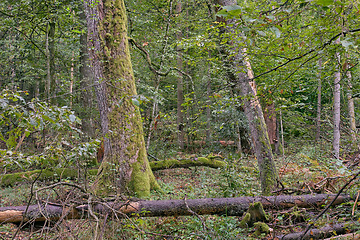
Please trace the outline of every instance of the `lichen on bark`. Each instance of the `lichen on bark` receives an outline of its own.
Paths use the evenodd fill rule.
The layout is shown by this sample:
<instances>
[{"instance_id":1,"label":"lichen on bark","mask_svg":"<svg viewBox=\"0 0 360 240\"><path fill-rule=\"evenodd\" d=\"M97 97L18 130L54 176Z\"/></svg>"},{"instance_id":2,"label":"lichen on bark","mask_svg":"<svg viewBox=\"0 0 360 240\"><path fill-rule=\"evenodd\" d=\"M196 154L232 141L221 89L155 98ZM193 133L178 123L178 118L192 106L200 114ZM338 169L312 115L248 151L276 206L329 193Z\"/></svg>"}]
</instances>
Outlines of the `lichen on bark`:
<instances>
[{"instance_id":1,"label":"lichen on bark","mask_svg":"<svg viewBox=\"0 0 360 240\"><path fill-rule=\"evenodd\" d=\"M123 0L104 0L100 1L92 0L88 0L85 4L87 10L88 30L91 37L89 44L91 49L90 54L98 84L102 86L102 92L98 93L98 98L100 113L106 116L101 117L104 140L104 158L99 170L93 189L95 193L103 195L111 193L126 193L135 194L140 197L148 196L150 193L150 188L159 188L152 173L147 159L140 113L138 108L133 102L133 98L137 96L134 76L131 62L127 36L127 19L125 6Z\"/></svg>"}]
</instances>

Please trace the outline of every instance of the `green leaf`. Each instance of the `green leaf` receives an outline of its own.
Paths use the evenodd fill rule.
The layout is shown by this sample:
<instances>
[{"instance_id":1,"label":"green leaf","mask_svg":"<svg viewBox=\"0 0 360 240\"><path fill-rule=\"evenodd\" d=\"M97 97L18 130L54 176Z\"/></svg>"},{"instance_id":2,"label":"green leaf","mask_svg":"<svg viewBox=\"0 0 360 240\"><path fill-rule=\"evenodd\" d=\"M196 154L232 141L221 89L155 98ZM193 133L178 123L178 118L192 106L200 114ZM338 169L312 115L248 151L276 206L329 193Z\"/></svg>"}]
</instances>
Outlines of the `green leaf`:
<instances>
[{"instance_id":1,"label":"green leaf","mask_svg":"<svg viewBox=\"0 0 360 240\"><path fill-rule=\"evenodd\" d=\"M266 33L262 31L258 30L259 31L255 31L261 36L266 36Z\"/></svg>"},{"instance_id":2,"label":"green leaf","mask_svg":"<svg viewBox=\"0 0 360 240\"><path fill-rule=\"evenodd\" d=\"M219 12L217 12L216 16L221 17L226 17L230 14L225 10L224 9L220 10Z\"/></svg>"},{"instance_id":3,"label":"green leaf","mask_svg":"<svg viewBox=\"0 0 360 240\"><path fill-rule=\"evenodd\" d=\"M333 0L315 0L314 2L319 5L323 6L324 7L329 6L335 3L334 2Z\"/></svg>"},{"instance_id":4,"label":"green leaf","mask_svg":"<svg viewBox=\"0 0 360 240\"><path fill-rule=\"evenodd\" d=\"M272 27L271 29L275 34L276 38L279 38L281 35L281 31L276 27Z\"/></svg>"},{"instance_id":5,"label":"green leaf","mask_svg":"<svg viewBox=\"0 0 360 240\"><path fill-rule=\"evenodd\" d=\"M340 42L344 48L345 47L347 50L349 46L354 46L354 43L345 39L343 40L340 41Z\"/></svg>"},{"instance_id":6,"label":"green leaf","mask_svg":"<svg viewBox=\"0 0 360 240\"><path fill-rule=\"evenodd\" d=\"M76 116L72 114L68 116L70 117L69 118L71 122L75 122L76 120Z\"/></svg>"},{"instance_id":7,"label":"green leaf","mask_svg":"<svg viewBox=\"0 0 360 240\"><path fill-rule=\"evenodd\" d=\"M138 99L134 98L133 97L132 102L133 104L139 107L140 103Z\"/></svg>"},{"instance_id":8,"label":"green leaf","mask_svg":"<svg viewBox=\"0 0 360 240\"><path fill-rule=\"evenodd\" d=\"M242 8L240 6L236 5L227 5L229 6L225 6L222 8L228 11L232 11L241 10Z\"/></svg>"}]
</instances>

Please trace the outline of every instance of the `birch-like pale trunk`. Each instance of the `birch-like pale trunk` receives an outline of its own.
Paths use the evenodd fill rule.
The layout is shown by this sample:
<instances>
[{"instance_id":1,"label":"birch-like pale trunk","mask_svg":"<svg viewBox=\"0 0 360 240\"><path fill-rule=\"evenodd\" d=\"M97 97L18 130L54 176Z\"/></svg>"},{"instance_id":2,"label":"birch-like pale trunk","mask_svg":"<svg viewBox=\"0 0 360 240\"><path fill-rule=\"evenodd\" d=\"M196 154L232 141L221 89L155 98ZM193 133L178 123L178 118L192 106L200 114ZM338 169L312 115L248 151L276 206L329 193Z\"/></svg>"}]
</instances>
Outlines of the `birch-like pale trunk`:
<instances>
[{"instance_id":1,"label":"birch-like pale trunk","mask_svg":"<svg viewBox=\"0 0 360 240\"><path fill-rule=\"evenodd\" d=\"M340 109L341 111L340 100L341 96L340 95L340 87L341 75L340 68L341 70L340 66L335 74L334 79L334 94L333 92L334 97L333 116L333 149L334 157L339 160L340 146ZM339 65L340 65L340 53L336 53L336 60ZM336 40L340 42L340 39Z\"/></svg>"}]
</instances>

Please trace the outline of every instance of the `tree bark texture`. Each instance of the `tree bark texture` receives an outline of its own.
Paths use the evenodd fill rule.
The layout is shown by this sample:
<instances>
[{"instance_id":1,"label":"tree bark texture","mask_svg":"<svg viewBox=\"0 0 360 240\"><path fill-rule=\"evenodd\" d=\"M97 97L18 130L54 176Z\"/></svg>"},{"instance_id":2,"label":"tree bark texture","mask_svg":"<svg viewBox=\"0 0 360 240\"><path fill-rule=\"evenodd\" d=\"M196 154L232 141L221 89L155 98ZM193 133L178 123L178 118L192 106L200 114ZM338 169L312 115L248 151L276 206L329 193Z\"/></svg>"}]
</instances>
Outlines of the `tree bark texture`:
<instances>
[{"instance_id":1,"label":"tree bark texture","mask_svg":"<svg viewBox=\"0 0 360 240\"><path fill-rule=\"evenodd\" d=\"M54 43L55 31L55 26L56 26L54 22L50 22L47 26L46 43L47 66L47 78L45 86L46 86L46 99L47 97L49 102L53 102L54 101L52 97L53 97L55 90L55 47Z\"/></svg>"},{"instance_id":2,"label":"tree bark texture","mask_svg":"<svg viewBox=\"0 0 360 240\"><path fill-rule=\"evenodd\" d=\"M94 99L93 86L94 81L92 72L89 60L88 48L87 43L87 32L80 34L80 66L79 70L80 74L80 84L81 92L80 99L82 107L80 115L82 121L81 126L82 124L82 130L87 134L93 138L95 134L95 129L93 115L93 103ZM80 14L80 18L86 25L86 16L83 10Z\"/></svg>"},{"instance_id":3,"label":"tree bark texture","mask_svg":"<svg viewBox=\"0 0 360 240\"><path fill-rule=\"evenodd\" d=\"M360 148L357 143L357 133L356 122L355 113L354 100L352 96L352 86L351 82L352 76L350 71L348 71L346 72L347 80L347 92L348 110L349 118L351 135L352 141L353 149L358 150L360 150Z\"/></svg>"},{"instance_id":4,"label":"tree bark texture","mask_svg":"<svg viewBox=\"0 0 360 240\"><path fill-rule=\"evenodd\" d=\"M316 141L318 141L320 140L321 122L321 106L322 88L322 78L321 80L322 61L320 58L318 61L318 67L319 65L318 72L317 76L318 78L317 98L317 109L316 128L316 138L315 136Z\"/></svg>"},{"instance_id":5,"label":"tree bark texture","mask_svg":"<svg viewBox=\"0 0 360 240\"><path fill-rule=\"evenodd\" d=\"M147 217L170 216L180 216L197 214L202 215L212 215L241 216L246 212L252 203L259 202L263 205L264 209L287 209L296 206L303 208L320 207L333 199L335 195L320 194L318 195L312 195L292 196L286 195L262 197L217 198L197 199L169 200L145 201L109 202L105 204L95 204L91 206L92 212L105 215L110 214L117 214L117 218L123 218L125 214L130 217ZM58 204L50 204L13 207L0 207L0 224L33 221L41 221L50 220L55 221L61 218L70 219L88 218L89 205L65 206ZM346 195L340 195L334 203L336 205L349 201L350 197Z\"/></svg>"},{"instance_id":6,"label":"tree bark texture","mask_svg":"<svg viewBox=\"0 0 360 240\"><path fill-rule=\"evenodd\" d=\"M300 239L304 240L317 239L323 239L328 238L332 236L337 236L351 232L355 232L354 231L359 229L359 227L352 228L353 224L349 223L339 223L337 224L332 224L334 225L324 227L320 229L310 229L304 236L304 232L301 232L293 233L285 235L278 236L274 239L285 240L296 240Z\"/></svg>"},{"instance_id":7,"label":"tree bark texture","mask_svg":"<svg viewBox=\"0 0 360 240\"><path fill-rule=\"evenodd\" d=\"M340 86L341 76L340 67L338 71L338 72L335 73L334 80L334 90L333 97L334 95L333 115L333 145L334 157L339 160L340 144L340 112L341 108L340 101L341 98L340 93ZM340 54L336 52L336 60L339 61L339 65L340 63Z\"/></svg>"},{"instance_id":8,"label":"tree bark texture","mask_svg":"<svg viewBox=\"0 0 360 240\"><path fill-rule=\"evenodd\" d=\"M236 34L235 29L236 21L231 19L226 21L227 26L226 30L232 33L235 39L231 44L233 48L231 55L235 55L233 58L234 63L233 64L236 79L235 79L237 86L240 90L240 94L243 100L245 114L249 124L250 133L255 153L258 163L260 175L260 179L263 195L269 195L276 187L278 178L268 134L266 125L261 107L257 95L255 81L251 80L253 77L250 61L247 59L245 49L241 49L241 43L239 39L242 38L241 33ZM219 0L217 1L221 6L233 5L237 4L236 0Z\"/></svg>"},{"instance_id":9,"label":"tree bark texture","mask_svg":"<svg viewBox=\"0 0 360 240\"><path fill-rule=\"evenodd\" d=\"M136 193L138 197L150 195L150 188L159 188L157 184L149 165L146 152L140 113L137 105L137 96L127 37L127 19L125 6L123 0L89 0L84 2L87 16L89 54L97 89L96 93L98 101L102 130L104 137L104 158L99 169L98 176L93 186L94 192L105 195L111 193Z\"/></svg>"},{"instance_id":10,"label":"tree bark texture","mask_svg":"<svg viewBox=\"0 0 360 240\"><path fill-rule=\"evenodd\" d=\"M177 116L178 138L178 145L180 149L184 149L184 115L183 107L182 105L184 101L183 90L184 88L183 77L181 73L179 73L180 76L178 77L177 86ZM177 46L178 53L177 60L177 65L180 70L184 69L183 68L183 64L182 57L180 53L180 48L181 47ZM178 0L176 7L176 12L177 14L181 14L182 9L182 5L181 0ZM177 40L177 41L181 41L182 37L182 33L180 29L176 34ZM179 27L180 27L181 30L181 24Z\"/></svg>"},{"instance_id":11,"label":"tree bark texture","mask_svg":"<svg viewBox=\"0 0 360 240\"><path fill-rule=\"evenodd\" d=\"M264 117L268 132L269 140L271 145L274 150L276 149L278 144L279 144L277 132L278 132L277 125L277 119L275 109L275 105L273 101L270 102L272 103L266 103L264 114Z\"/></svg>"}]
</instances>

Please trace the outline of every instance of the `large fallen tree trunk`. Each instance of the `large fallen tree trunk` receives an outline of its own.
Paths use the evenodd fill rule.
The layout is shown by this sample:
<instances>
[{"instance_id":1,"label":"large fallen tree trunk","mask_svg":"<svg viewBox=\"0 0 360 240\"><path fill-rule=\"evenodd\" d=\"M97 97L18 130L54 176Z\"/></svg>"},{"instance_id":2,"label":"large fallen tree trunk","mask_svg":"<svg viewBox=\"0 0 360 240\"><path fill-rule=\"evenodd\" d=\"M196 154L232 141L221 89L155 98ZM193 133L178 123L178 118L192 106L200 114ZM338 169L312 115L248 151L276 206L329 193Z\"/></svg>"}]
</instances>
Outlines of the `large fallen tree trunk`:
<instances>
[{"instance_id":1,"label":"large fallen tree trunk","mask_svg":"<svg viewBox=\"0 0 360 240\"><path fill-rule=\"evenodd\" d=\"M48 180L71 179L77 178L79 175L78 169L64 168L57 168L59 169L51 170L47 169L43 170L35 170L31 171L0 175L0 187L8 186L12 186L18 183L22 182L26 182L33 181L36 179L40 181ZM223 167L227 164L222 161L216 160L212 158L198 157L199 158L180 160L176 160L172 159L160 161L150 162L150 166L153 171L176 168L182 168L200 166L204 166L214 168L219 168ZM86 174L93 175L97 175L97 169L89 169Z\"/></svg>"},{"instance_id":2,"label":"large fallen tree trunk","mask_svg":"<svg viewBox=\"0 0 360 240\"><path fill-rule=\"evenodd\" d=\"M49 220L56 221L60 219L71 219L88 218L88 213L109 214L116 215L121 218L125 214L130 217L145 217L168 216L192 215L195 213L201 215L212 215L241 216L246 212L250 204L256 202L260 202L265 209L286 209L295 206L306 208L311 207L320 207L331 201L336 195L319 194L315 195L289 196L287 195L276 196L258 197L218 198L175 200L142 201L115 202L110 202L95 204L91 204L91 212L88 205L80 205L71 207L53 204L38 205L11 207L0 207L0 223L12 223ZM336 205L350 200L349 195L340 195L333 204Z\"/></svg>"},{"instance_id":3,"label":"large fallen tree trunk","mask_svg":"<svg viewBox=\"0 0 360 240\"><path fill-rule=\"evenodd\" d=\"M314 239L322 239L337 235L340 235L348 233L353 232L360 229L360 227L356 226L352 223L342 223L340 224L336 224L329 226L324 227L320 229L310 229L304 236L304 231L302 232L292 233L285 235L277 236L276 239L283 240L296 240L301 239L305 240Z\"/></svg>"}]
</instances>

